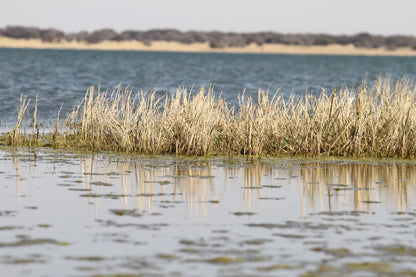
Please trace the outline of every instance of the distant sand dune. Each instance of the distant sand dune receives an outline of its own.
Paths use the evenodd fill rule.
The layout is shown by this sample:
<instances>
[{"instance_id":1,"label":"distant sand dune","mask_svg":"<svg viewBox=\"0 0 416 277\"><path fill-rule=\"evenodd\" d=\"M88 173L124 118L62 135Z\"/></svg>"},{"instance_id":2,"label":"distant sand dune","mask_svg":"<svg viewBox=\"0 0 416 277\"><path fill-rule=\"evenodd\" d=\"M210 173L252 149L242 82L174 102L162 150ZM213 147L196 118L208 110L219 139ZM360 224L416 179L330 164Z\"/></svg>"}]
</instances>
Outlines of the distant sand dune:
<instances>
[{"instance_id":1,"label":"distant sand dune","mask_svg":"<svg viewBox=\"0 0 416 277\"><path fill-rule=\"evenodd\" d=\"M0 48L21 48L44 49L64 49L87 50L110 50L133 51L160 51L183 52L201 52L212 53L216 52L229 53L265 53L288 54L345 55L387 56L416 56L416 51L409 47L405 47L394 50L389 50L385 48L374 49L362 48L358 48L352 45L336 45L334 44L326 46L304 46L276 44L266 44L259 46L255 44L251 44L245 47L230 47L218 49L210 48L208 43L199 43L185 44L177 42L157 41L152 42L151 45L146 45L141 42L135 41L106 41L94 44L89 44L85 42L68 41L58 42L43 42L39 39L14 39L6 37L0 37Z\"/></svg>"}]
</instances>

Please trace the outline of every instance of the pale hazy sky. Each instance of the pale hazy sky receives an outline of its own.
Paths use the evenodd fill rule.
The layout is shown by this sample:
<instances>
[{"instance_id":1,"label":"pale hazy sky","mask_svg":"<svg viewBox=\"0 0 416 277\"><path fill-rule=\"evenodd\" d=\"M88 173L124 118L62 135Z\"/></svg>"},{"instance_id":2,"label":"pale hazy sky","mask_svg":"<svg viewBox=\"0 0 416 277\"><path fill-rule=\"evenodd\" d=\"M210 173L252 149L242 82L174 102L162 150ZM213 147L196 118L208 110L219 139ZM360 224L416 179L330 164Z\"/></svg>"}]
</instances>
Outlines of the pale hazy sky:
<instances>
[{"instance_id":1,"label":"pale hazy sky","mask_svg":"<svg viewBox=\"0 0 416 277\"><path fill-rule=\"evenodd\" d=\"M32 26L44 28L49 27L57 28L66 32L86 30L90 31L108 27L118 31L130 29L145 30L156 28L175 28L183 31L192 30L210 31L214 30L243 32L272 31L287 33L306 33L354 34L360 32L367 32L385 35L395 34L416 35L416 0L254 0L250 1L242 0L89 0L0 0L0 28L9 25L17 25Z\"/></svg>"}]
</instances>

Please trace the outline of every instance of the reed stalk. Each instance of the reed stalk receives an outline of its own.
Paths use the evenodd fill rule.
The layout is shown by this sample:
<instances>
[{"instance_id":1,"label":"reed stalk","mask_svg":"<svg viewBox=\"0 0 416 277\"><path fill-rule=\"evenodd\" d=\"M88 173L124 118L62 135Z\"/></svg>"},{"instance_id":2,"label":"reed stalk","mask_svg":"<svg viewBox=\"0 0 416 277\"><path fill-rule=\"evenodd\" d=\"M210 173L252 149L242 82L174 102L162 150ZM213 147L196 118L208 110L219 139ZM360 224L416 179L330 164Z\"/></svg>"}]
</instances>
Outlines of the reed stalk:
<instances>
[{"instance_id":1,"label":"reed stalk","mask_svg":"<svg viewBox=\"0 0 416 277\"><path fill-rule=\"evenodd\" d=\"M38 95L36 95L35 101L35 105L34 110L32 123L33 127L32 142L32 144L37 145L39 136L39 129L37 125L37 115L38 99Z\"/></svg>"},{"instance_id":2,"label":"reed stalk","mask_svg":"<svg viewBox=\"0 0 416 277\"><path fill-rule=\"evenodd\" d=\"M12 132L8 135L9 139L9 144L14 145L15 145L19 144L20 135L20 131L24 117L30 103L30 100L27 100L26 96L21 95L18 107L17 108L17 121Z\"/></svg>"}]
</instances>

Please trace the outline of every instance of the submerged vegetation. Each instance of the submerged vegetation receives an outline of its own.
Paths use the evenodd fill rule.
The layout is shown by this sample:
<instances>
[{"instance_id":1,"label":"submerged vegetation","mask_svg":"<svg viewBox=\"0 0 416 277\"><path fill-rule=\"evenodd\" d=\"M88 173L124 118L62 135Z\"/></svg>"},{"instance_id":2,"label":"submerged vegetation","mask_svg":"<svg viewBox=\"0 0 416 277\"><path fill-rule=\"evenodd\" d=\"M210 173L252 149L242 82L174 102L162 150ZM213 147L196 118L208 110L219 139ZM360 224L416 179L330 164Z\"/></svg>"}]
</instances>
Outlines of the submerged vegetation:
<instances>
[{"instance_id":1,"label":"submerged vegetation","mask_svg":"<svg viewBox=\"0 0 416 277\"><path fill-rule=\"evenodd\" d=\"M394 82L386 78L379 78L375 85L370 86L364 83L356 89L344 88L330 92L323 89L320 95L307 94L298 100L293 96L286 100L279 92L271 96L267 91L259 90L256 100L251 96L239 95L239 107L230 107L223 98L214 95L212 88L206 90L202 88L196 93L180 87L175 93L157 97L155 92L134 94L132 89L119 86L111 93L99 91L90 86L84 97L62 121L58 118L52 135L40 137L36 124L36 106L33 118L33 134L21 134L22 118L27 112L30 103L22 97L16 127L2 139L5 144L13 145L67 147L83 148L95 151L103 150L145 154L210 155L286 155L369 157L387 157L416 158L416 85L405 78Z\"/></svg>"}]
</instances>

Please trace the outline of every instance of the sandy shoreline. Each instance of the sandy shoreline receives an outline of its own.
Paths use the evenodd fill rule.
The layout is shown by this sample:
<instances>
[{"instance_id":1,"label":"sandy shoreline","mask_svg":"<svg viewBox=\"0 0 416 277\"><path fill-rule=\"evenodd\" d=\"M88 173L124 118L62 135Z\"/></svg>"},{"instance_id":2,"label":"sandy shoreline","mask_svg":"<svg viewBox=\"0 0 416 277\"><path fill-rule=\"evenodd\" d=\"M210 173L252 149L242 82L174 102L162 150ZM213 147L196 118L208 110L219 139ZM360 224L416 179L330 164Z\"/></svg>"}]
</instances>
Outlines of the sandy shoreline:
<instances>
[{"instance_id":1,"label":"sandy shoreline","mask_svg":"<svg viewBox=\"0 0 416 277\"><path fill-rule=\"evenodd\" d=\"M66 42L43 42L39 39L15 39L4 37L0 37L0 48L20 48L43 49L63 49L86 50L109 50L132 51L157 51L180 52L228 53L254 53L293 54L322 55L354 55L377 56L416 56L416 51L409 47L405 47L394 50L389 50L385 48L374 49L358 48L352 45L340 45L316 46L305 46L274 44L267 44L260 46L253 44L247 46L243 48L235 48L231 47L220 49L214 49L210 48L208 43L201 43L185 44L177 42L155 41L150 45L146 45L141 42L135 41L106 41L94 44L90 44L83 42Z\"/></svg>"}]
</instances>

